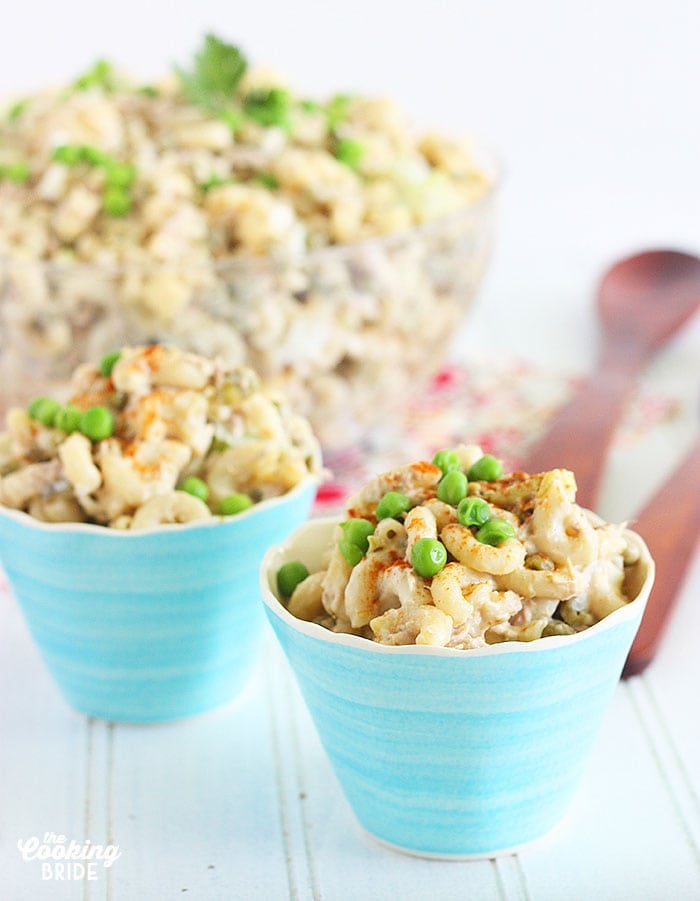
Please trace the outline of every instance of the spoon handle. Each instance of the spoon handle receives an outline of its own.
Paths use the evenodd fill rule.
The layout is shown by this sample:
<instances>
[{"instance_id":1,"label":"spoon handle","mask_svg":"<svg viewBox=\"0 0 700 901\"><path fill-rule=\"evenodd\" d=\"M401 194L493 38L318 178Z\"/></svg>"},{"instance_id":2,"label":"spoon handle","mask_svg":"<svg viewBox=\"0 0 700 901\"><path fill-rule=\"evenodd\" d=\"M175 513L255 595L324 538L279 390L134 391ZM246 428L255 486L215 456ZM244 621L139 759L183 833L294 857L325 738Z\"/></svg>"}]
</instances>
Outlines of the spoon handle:
<instances>
[{"instance_id":1,"label":"spoon handle","mask_svg":"<svg viewBox=\"0 0 700 901\"><path fill-rule=\"evenodd\" d=\"M638 632L627 659L623 674L624 678L640 673L653 659L662 637L696 547L700 531L700 441L696 441L689 453L647 504L631 526L644 537L656 565L656 579Z\"/></svg>"},{"instance_id":2,"label":"spoon handle","mask_svg":"<svg viewBox=\"0 0 700 901\"><path fill-rule=\"evenodd\" d=\"M580 385L568 403L556 416L548 430L529 451L523 469L529 472L538 472L556 468L567 468L575 473L577 488L577 503L591 509L595 509L607 451L614 431L642 361L638 354L621 354L605 353L593 374Z\"/></svg>"}]
</instances>

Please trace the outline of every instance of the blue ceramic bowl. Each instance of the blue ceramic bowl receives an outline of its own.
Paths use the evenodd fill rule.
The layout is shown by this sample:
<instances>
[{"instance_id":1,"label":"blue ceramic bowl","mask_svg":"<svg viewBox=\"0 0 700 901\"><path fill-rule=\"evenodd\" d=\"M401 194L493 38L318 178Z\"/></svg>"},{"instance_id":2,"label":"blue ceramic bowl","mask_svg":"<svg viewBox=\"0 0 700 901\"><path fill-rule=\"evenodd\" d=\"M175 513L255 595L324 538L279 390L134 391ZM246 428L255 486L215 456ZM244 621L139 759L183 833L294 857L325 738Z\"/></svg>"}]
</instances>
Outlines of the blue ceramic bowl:
<instances>
[{"instance_id":1,"label":"blue ceramic bowl","mask_svg":"<svg viewBox=\"0 0 700 901\"><path fill-rule=\"evenodd\" d=\"M114 721L149 722L185 717L205 711L231 700L246 682L256 659L264 624L259 602L258 571L265 549L307 518L318 480L309 478L284 496L264 501L240 515L185 525L170 525L143 532L123 532L89 524L44 524L23 513L0 507L0 559L44 661L69 705L88 715Z\"/></svg>"},{"instance_id":2,"label":"blue ceramic bowl","mask_svg":"<svg viewBox=\"0 0 700 901\"><path fill-rule=\"evenodd\" d=\"M470 651L412 646L387 647L359 637L334 633L291 616L275 595L275 574L283 562L300 558L311 571L321 568L323 554L330 545L335 520L314 520L298 529L285 543L269 550L261 567L261 587L267 615L288 658L337 777L361 825L375 838L406 852L437 857L478 857L510 852L544 835L560 821L573 795L637 629L654 579L654 565L644 544L636 535L632 536L641 553L631 589L634 600L589 629L572 636L549 637L528 643L510 642Z\"/></svg>"}]
</instances>

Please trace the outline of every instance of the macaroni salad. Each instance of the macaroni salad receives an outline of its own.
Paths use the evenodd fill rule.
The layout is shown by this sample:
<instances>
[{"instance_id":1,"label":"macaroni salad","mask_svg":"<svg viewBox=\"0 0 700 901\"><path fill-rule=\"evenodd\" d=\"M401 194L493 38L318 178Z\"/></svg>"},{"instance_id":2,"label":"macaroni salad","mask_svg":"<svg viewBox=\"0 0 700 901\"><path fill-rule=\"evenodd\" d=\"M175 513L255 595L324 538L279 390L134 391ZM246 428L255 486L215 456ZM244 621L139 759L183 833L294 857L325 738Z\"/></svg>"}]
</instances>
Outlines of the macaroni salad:
<instances>
[{"instance_id":1,"label":"macaroni salad","mask_svg":"<svg viewBox=\"0 0 700 901\"><path fill-rule=\"evenodd\" d=\"M284 494L309 475L321 472L320 449L307 422L291 412L282 401L261 391L257 377L251 369L230 366L163 345L124 348L103 358L99 365L81 365L73 375L71 396L65 405L49 397L34 398L27 409L13 407L7 415L7 432L0 436L0 504L47 522L89 522L121 529L145 529L164 523L183 523L242 512L262 500Z\"/></svg>"},{"instance_id":2,"label":"macaroni salad","mask_svg":"<svg viewBox=\"0 0 700 901\"><path fill-rule=\"evenodd\" d=\"M293 615L339 632L354 633L387 645L415 644L470 649L505 641L531 641L545 636L571 634L587 628L628 602L626 577L638 559L638 550L627 541L624 525L610 525L575 503L576 485L572 472L560 469L534 474L519 472L503 475L501 463L472 445L439 452L432 463L418 462L382 474L347 501L347 519L338 525L325 569L309 574L298 560L285 564L278 574L278 590Z\"/></svg>"}]
</instances>

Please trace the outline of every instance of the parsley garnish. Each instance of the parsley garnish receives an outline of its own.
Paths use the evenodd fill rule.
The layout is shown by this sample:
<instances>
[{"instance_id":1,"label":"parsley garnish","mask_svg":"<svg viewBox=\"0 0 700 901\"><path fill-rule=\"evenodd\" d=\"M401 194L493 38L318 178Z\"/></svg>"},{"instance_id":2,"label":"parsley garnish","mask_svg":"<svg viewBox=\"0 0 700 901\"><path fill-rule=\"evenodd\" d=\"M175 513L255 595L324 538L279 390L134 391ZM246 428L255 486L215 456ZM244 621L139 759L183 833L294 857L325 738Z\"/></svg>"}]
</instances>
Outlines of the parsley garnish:
<instances>
[{"instance_id":1,"label":"parsley garnish","mask_svg":"<svg viewBox=\"0 0 700 901\"><path fill-rule=\"evenodd\" d=\"M289 127L289 115L291 103L291 98L289 92L281 88L272 88L266 89L257 89L248 93L244 100L244 111L247 116L261 125L269 127L274 126L285 128Z\"/></svg>"},{"instance_id":2,"label":"parsley garnish","mask_svg":"<svg viewBox=\"0 0 700 901\"><path fill-rule=\"evenodd\" d=\"M115 79L113 69L111 65L108 61L102 59L97 61L89 71L77 79L74 84L74 88L78 90L86 90L93 87L99 87L106 91L110 91L114 89L115 85Z\"/></svg>"},{"instance_id":3,"label":"parsley garnish","mask_svg":"<svg viewBox=\"0 0 700 901\"><path fill-rule=\"evenodd\" d=\"M211 111L220 111L232 101L237 87L247 68L247 61L239 49L235 46L224 42L212 34L206 34L202 49L195 55L193 71L189 72L177 70L182 86L183 93L188 100Z\"/></svg>"},{"instance_id":4,"label":"parsley garnish","mask_svg":"<svg viewBox=\"0 0 700 901\"><path fill-rule=\"evenodd\" d=\"M19 100L12 105L7 112L7 122L15 122L23 115L26 110L29 102L25 100Z\"/></svg>"}]
</instances>

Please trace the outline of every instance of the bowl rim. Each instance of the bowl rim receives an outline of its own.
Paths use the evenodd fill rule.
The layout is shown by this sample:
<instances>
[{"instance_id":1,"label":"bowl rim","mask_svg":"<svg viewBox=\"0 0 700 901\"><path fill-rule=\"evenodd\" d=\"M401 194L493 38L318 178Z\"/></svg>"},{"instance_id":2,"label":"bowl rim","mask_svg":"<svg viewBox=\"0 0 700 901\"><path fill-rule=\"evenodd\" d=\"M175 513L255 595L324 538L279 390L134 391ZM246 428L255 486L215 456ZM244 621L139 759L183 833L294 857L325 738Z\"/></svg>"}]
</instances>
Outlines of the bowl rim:
<instances>
[{"instance_id":1,"label":"bowl rim","mask_svg":"<svg viewBox=\"0 0 700 901\"><path fill-rule=\"evenodd\" d=\"M160 534L189 532L213 528L218 526L244 522L258 514L282 505L297 498L313 485L318 486L322 480L320 475L310 473L291 489L283 494L268 498L233 516L214 514L208 519L196 520L189 523L178 523L160 524L147 529L131 530L116 529L94 523L74 522L44 522L23 511L13 509L0 504L0 517L28 528L54 534L62 533L99 535L125 541L133 541L143 537Z\"/></svg>"},{"instance_id":2,"label":"bowl rim","mask_svg":"<svg viewBox=\"0 0 700 901\"><path fill-rule=\"evenodd\" d=\"M313 517L293 531L284 541L269 547L264 556L260 568L260 594L265 607L288 626L308 637L368 653L442 657L468 659L478 657L517 653L531 653L570 646L577 643L590 640L620 623L642 615L654 582L655 574L655 564L646 544L639 534L627 528L623 533L631 539L640 552L640 559L646 567L646 574L636 597L625 605L613 611L597 623L573 635L549 636L528 642L506 641L480 648L466 649L417 645L384 645L361 636L333 632L320 625L302 620L292 615L272 591L269 580L273 564L291 544L296 543L306 530L325 528L329 531L345 517L336 516Z\"/></svg>"},{"instance_id":3,"label":"bowl rim","mask_svg":"<svg viewBox=\"0 0 700 901\"><path fill-rule=\"evenodd\" d=\"M470 138L474 155L487 177L487 183L483 193L476 199L456 209L413 225L384 234L373 235L341 244L328 244L289 256L271 254L231 256L189 263L180 263L173 261L96 262L88 261L59 261L48 259L23 259L0 253L0 274L16 271L38 270L47 274L66 275L95 272L117 276L122 274L138 272L146 274L156 271L223 273L239 270L246 273L256 270L267 272L278 271L354 254L376 245L390 247L447 227L465 217L488 207L494 200L503 182L504 168L502 161L489 145Z\"/></svg>"}]
</instances>

